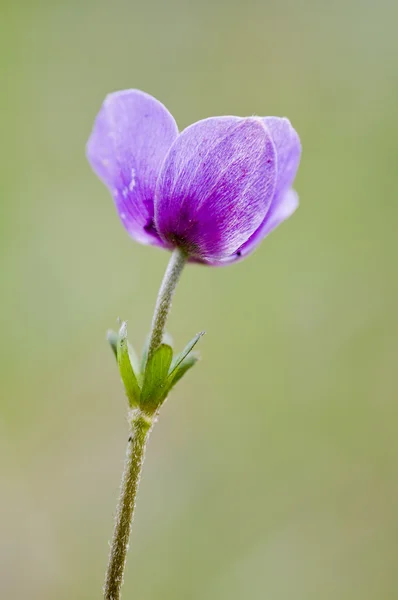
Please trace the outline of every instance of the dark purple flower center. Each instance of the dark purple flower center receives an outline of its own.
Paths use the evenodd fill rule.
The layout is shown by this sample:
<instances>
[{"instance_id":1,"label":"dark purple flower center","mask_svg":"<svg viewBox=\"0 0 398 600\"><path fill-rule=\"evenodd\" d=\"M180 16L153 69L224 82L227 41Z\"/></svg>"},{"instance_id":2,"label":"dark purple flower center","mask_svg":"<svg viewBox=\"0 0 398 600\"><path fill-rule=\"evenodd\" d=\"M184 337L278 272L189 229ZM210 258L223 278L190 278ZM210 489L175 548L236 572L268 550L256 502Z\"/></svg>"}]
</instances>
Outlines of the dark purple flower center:
<instances>
[{"instance_id":1,"label":"dark purple flower center","mask_svg":"<svg viewBox=\"0 0 398 600\"><path fill-rule=\"evenodd\" d=\"M158 235L154 222L153 218L149 218L145 226L144 225L144 230L148 233L157 237Z\"/></svg>"}]
</instances>

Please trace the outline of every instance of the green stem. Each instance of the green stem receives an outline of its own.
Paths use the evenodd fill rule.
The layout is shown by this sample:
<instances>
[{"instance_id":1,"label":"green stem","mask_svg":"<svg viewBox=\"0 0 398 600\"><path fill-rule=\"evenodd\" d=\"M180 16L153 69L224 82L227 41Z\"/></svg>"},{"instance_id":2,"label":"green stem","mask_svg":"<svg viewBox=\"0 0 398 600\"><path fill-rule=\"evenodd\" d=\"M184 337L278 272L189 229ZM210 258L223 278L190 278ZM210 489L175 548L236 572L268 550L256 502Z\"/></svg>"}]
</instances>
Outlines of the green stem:
<instances>
[{"instance_id":1,"label":"green stem","mask_svg":"<svg viewBox=\"0 0 398 600\"><path fill-rule=\"evenodd\" d=\"M137 408L130 416L131 431L127 448L119 500L115 520L115 524L104 587L104 600L120 600L127 553L138 488L144 459L145 448L153 422L152 418ZM152 355L161 344L164 333L167 317L169 313L174 292L186 260L186 255L177 247L173 252L166 270L159 292L153 318L148 353L148 357Z\"/></svg>"},{"instance_id":2,"label":"green stem","mask_svg":"<svg viewBox=\"0 0 398 600\"><path fill-rule=\"evenodd\" d=\"M121 596L121 590L131 529L137 494L144 458L146 444L153 421L147 416L138 410L132 413L130 434L127 449L121 485L120 496L115 519L115 524L104 588L104 600L119 600Z\"/></svg>"},{"instance_id":3,"label":"green stem","mask_svg":"<svg viewBox=\"0 0 398 600\"><path fill-rule=\"evenodd\" d=\"M169 262L160 288L153 317L149 344L148 353L148 359L162 342L167 318L171 307L171 303L175 290L177 284L186 261L186 254L180 249L175 247Z\"/></svg>"}]
</instances>

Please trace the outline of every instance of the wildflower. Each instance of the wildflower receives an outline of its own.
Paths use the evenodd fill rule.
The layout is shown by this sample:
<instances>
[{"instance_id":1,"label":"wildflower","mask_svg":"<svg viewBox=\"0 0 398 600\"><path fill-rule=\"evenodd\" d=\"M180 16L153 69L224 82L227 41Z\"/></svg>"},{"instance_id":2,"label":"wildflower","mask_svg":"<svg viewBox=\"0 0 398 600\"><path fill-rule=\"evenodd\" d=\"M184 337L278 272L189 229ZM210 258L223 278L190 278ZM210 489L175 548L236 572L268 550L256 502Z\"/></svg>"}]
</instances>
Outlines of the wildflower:
<instances>
[{"instance_id":1,"label":"wildflower","mask_svg":"<svg viewBox=\"0 0 398 600\"><path fill-rule=\"evenodd\" d=\"M121 221L132 238L141 243L155 245L167 249L180 248L193 261L213 265L229 264L245 257L255 249L265 236L293 213L298 205L298 197L292 186L299 164L301 152L300 139L287 118L255 117L242 118L234 116L212 117L197 122L179 133L174 118L158 100L139 90L126 90L108 95L97 117L87 147L87 155L92 168L112 193Z\"/></svg>"},{"instance_id":2,"label":"wildflower","mask_svg":"<svg viewBox=\"0 0 398 600\"><path fill-rule=\"evenodd\" d=\"M110 94L106 99L97 117L87 147L88 159L95 172L111 191L121 220L131 237L140 243L156 245L172 251L158 295L149 336L139 361L127 337L127 325L123 322L118 333L109 330L108 339L115 355L128 402L128 416L130 427L124 470L104 587L104 600L120 600L132 520L147 440L162 405L172 388L198 361L193 351L203 332L196 335L180 353L175 354L166 337L165 328L174 292L186 261L198 262L210 265L226 265L246 257L278 225L292 214L298 205L298 196L292 187L299 164L301 152L300 140L288 119L273 117L212 117L193 124L180 133L172 116L162 104L152 97L138 90L127 90Z\"/></svg>"}]
</instances>

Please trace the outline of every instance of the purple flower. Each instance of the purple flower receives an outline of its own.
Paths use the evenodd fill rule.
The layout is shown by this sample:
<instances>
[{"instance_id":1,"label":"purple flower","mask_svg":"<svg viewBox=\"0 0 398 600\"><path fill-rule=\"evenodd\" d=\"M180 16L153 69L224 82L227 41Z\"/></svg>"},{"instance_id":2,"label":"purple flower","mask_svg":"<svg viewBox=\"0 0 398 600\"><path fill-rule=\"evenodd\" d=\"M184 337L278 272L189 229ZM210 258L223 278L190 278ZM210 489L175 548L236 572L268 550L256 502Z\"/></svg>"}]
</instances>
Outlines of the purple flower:
<instances>
[{"instance_id":1,"label":"purple flower","mask_svg":"<svg viewBox=\"0 0 398 600\"><path fill-rule=\"evenodd\" d=\"M254 117L242 118L233 116L213 117L195 123L180 133L172 116L160 102L147 94L137 90L126 90L108 95L97 117L87 147L88 160L96 173L111 191L120 217L129 234L138 242L155 245L168 249L179 246L187 252L191 260L212 265L229 264L245 257L256 248L263 238L294 212L298 205L298 197L292 186L299 164L301 152L300 140L288 119L275 117Z\"/></svg>"}]
</instances>

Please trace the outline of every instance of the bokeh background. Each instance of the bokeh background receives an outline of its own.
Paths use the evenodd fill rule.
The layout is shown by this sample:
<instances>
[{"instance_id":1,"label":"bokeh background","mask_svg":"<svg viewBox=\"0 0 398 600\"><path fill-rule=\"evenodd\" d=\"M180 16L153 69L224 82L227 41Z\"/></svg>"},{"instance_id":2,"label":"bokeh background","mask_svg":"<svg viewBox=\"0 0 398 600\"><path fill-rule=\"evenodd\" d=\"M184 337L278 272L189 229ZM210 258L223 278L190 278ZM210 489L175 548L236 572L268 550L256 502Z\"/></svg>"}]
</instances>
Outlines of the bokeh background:
<instances>
[{"instance_id":1,"label":"bokeh background","mask_svg":"<svg viewBox=\"0 0 398 600\"><path fill-rule=\"evenodd\" d=\"M288 115L301 135L304 152L297 183L302 205L296 215L270 236L249 260L225 269L188 267L178 288L169 325L177 350L200 329L208 332L199 345L204 360L181 382L164 407L150 442L131 543L123 598L150 600L395 600L398 596L397 302L398 6L393 0L324 0L105 1L3 0L0 10L0 154L1 250L0 561L0 598L20 600L100 599L127 434L124 395L104 332L120 317L128 320L130 337L140 347L148 330L157 291L168 257L163 251L134 244L120 224L107 191L91 172L83 151L96 113L107 92L135 86L155 95L172 111L181 129L199 118L219 114Z\"/></svg>"}]
</instances>

